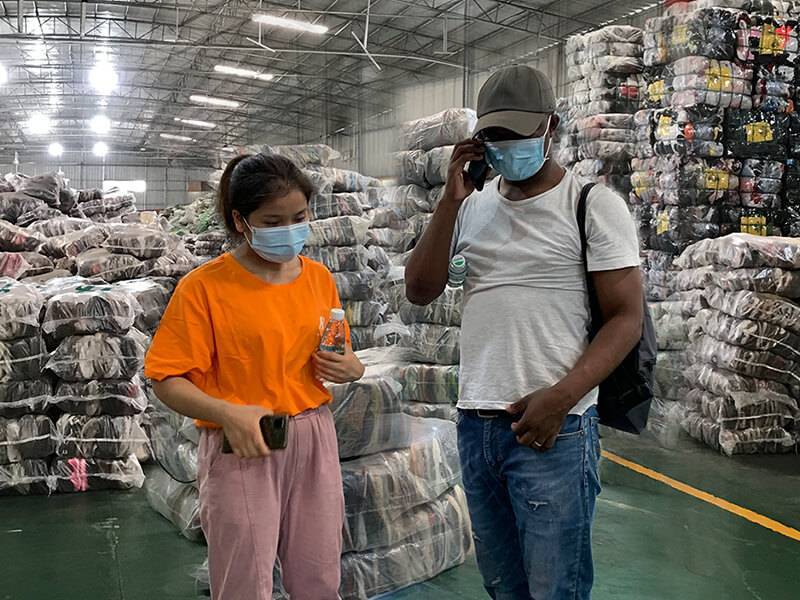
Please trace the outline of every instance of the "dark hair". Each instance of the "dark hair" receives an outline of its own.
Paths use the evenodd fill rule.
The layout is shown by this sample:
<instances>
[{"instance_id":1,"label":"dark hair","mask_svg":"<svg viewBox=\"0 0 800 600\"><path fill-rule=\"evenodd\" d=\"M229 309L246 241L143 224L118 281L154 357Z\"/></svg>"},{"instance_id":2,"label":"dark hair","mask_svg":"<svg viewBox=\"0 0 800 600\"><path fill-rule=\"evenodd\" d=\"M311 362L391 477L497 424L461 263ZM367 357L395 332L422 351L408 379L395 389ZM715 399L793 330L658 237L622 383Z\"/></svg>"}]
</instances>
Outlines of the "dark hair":
<instances>
[{"instance_id":1,"label":"dark hair","mask_svg":"<svg viewBox=\"0 0 800 600\"><path fill-rule=\"evenodd\" d=\"M221 178L218 191L217 208L228 230L234 234L238 234L233 215L234 209L246 218L264 203L283 196L294 190L300 190L309 200L315 191L310 179L290 160L278 155L254 154L237 156L229 162Z\"/></svg>"}]
</instances>

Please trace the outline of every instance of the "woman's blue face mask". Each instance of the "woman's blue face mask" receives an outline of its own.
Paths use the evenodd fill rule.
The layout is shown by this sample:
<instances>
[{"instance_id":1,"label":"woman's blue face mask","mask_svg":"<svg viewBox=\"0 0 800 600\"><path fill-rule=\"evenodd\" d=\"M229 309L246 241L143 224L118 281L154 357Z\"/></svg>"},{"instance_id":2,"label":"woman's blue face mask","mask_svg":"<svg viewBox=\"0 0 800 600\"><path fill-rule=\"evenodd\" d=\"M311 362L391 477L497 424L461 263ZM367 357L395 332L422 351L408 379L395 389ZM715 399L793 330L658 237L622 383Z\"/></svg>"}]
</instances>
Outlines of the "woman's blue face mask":
<instances>
[{"instance_id":1,"label":"woman's blue face mask","mask_svg":"<svg viewBox=\"0 0 800 600\"><path fill-rule=\"evenodd\" d=\"M547 144L546 148L545 132L541 137L495 142L485 142L487 163L508 181L515 182L523 181L531 178L541 170L548 159L551 145ZM546 131L549 131L550 123L550 118L548 118Z\"/></svg>"},{"instance_id":2,"label":"woman's blue face mask","mask_svg":"<svg viewBox=\"0 0 800 600\"><path fill-rule=\"evenodd\" d=\"M245 219L245 223L252 233L252 240L247 240L253 251L266 261L277 263L286 263L297 257L303 249L309 235L310 229L307 221L288 226L272 227L252 227Z\"/></svg>"}]
</instances>

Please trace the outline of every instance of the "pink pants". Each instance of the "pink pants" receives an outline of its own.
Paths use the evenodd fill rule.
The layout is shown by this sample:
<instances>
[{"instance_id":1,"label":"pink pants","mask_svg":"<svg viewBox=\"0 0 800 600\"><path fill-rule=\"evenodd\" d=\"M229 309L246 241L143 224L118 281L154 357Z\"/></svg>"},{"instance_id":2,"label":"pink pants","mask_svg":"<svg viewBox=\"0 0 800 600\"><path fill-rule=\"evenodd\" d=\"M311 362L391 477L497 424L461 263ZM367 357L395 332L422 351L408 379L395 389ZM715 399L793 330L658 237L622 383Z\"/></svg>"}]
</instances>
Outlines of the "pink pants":
<instances>
[{"instance_id":1,"label":"pink pants","mask_svg":"<svg viewBox=\"0 0 800 600\"><path fill-rule=\"evenodd\" d=\"M293 600L334 600L338 598L344 504L337 443L332 414L326 406L300 415L290 420L287 449L275 451L268 457L256 459L240 459L234 455L221 453L222 431L203 430L198 451L198 477L201 506L201 523L208 543L211 592L213 600L272 600L273 568L277 556L280 560L283 584Z\"/></svg>"}]
</instances>

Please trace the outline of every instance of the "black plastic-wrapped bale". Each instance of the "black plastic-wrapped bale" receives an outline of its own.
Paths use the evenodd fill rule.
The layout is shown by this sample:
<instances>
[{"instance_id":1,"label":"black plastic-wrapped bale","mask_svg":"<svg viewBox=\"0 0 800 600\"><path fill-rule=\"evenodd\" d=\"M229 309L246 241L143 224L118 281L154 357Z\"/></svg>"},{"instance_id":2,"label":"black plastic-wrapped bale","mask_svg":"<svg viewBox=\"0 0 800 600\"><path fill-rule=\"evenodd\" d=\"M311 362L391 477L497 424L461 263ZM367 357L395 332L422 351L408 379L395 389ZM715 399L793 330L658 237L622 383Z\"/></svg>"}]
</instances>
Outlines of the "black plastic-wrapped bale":
<instances>
[{"instance_id":1,"label":"black plastic-wrapped bale","mask_svg":"<svg viewBox=\"0 0 800 600\"><path fill-rule=\"evenodd\" d=\"M54 453L56 448L55 433L55 427L50 418L44 415L25 415L15 419L0 418L0 464L13 463L28 459L45 459Z\"/></svg>"},{"instance_id":2,"label":"black plastic-wrapped bale","mask_svg":"<svg viewBox=\"0 0 800 600\"><path fill-rule=\"evenodd\" d=\"M57 455L62 456L103 459L115 459L124 458L135 453L142 445L147 443L147 437L137 417L123 416L114 417L109 415L91 416L63 414L56 423Z\"/></svg>"}]
</instances>

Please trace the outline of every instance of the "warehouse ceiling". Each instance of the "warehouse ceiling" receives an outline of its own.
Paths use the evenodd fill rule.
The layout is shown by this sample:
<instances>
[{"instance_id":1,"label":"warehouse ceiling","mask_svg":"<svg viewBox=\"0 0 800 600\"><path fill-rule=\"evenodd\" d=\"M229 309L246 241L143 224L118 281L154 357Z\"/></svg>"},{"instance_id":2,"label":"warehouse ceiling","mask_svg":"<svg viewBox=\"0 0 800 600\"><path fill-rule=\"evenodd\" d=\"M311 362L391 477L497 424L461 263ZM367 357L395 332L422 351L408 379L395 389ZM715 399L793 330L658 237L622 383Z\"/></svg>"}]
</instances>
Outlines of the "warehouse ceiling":
<instances>
[{"instance_id":1,"label":"warehouse ceiling","mask_svg":"<svg viewBox=\"0 0 800 600\"><path fill-rule=\"evenodd\" d=\"M623 22L654 2L628 0L510 1L468 0L415 0L189 1L32 2L0 0L0 152L45 150L56 140L69 152L90 152L98 141L104 141L113 152L146 156L195 157L203 163L223 148L251 143L315 141L351 128L359 120L391 110L395 88L464 74L465 66L481 69L509 62L508 48L532 39L542 49L558 44L571 34L613 21ZM289 29L273 16L328 28L325 33ZM196 96L222 100L226 106L211 105ZM266 15L266 22L258 24L253 15Z\"/></svg>"}]
</instances>

